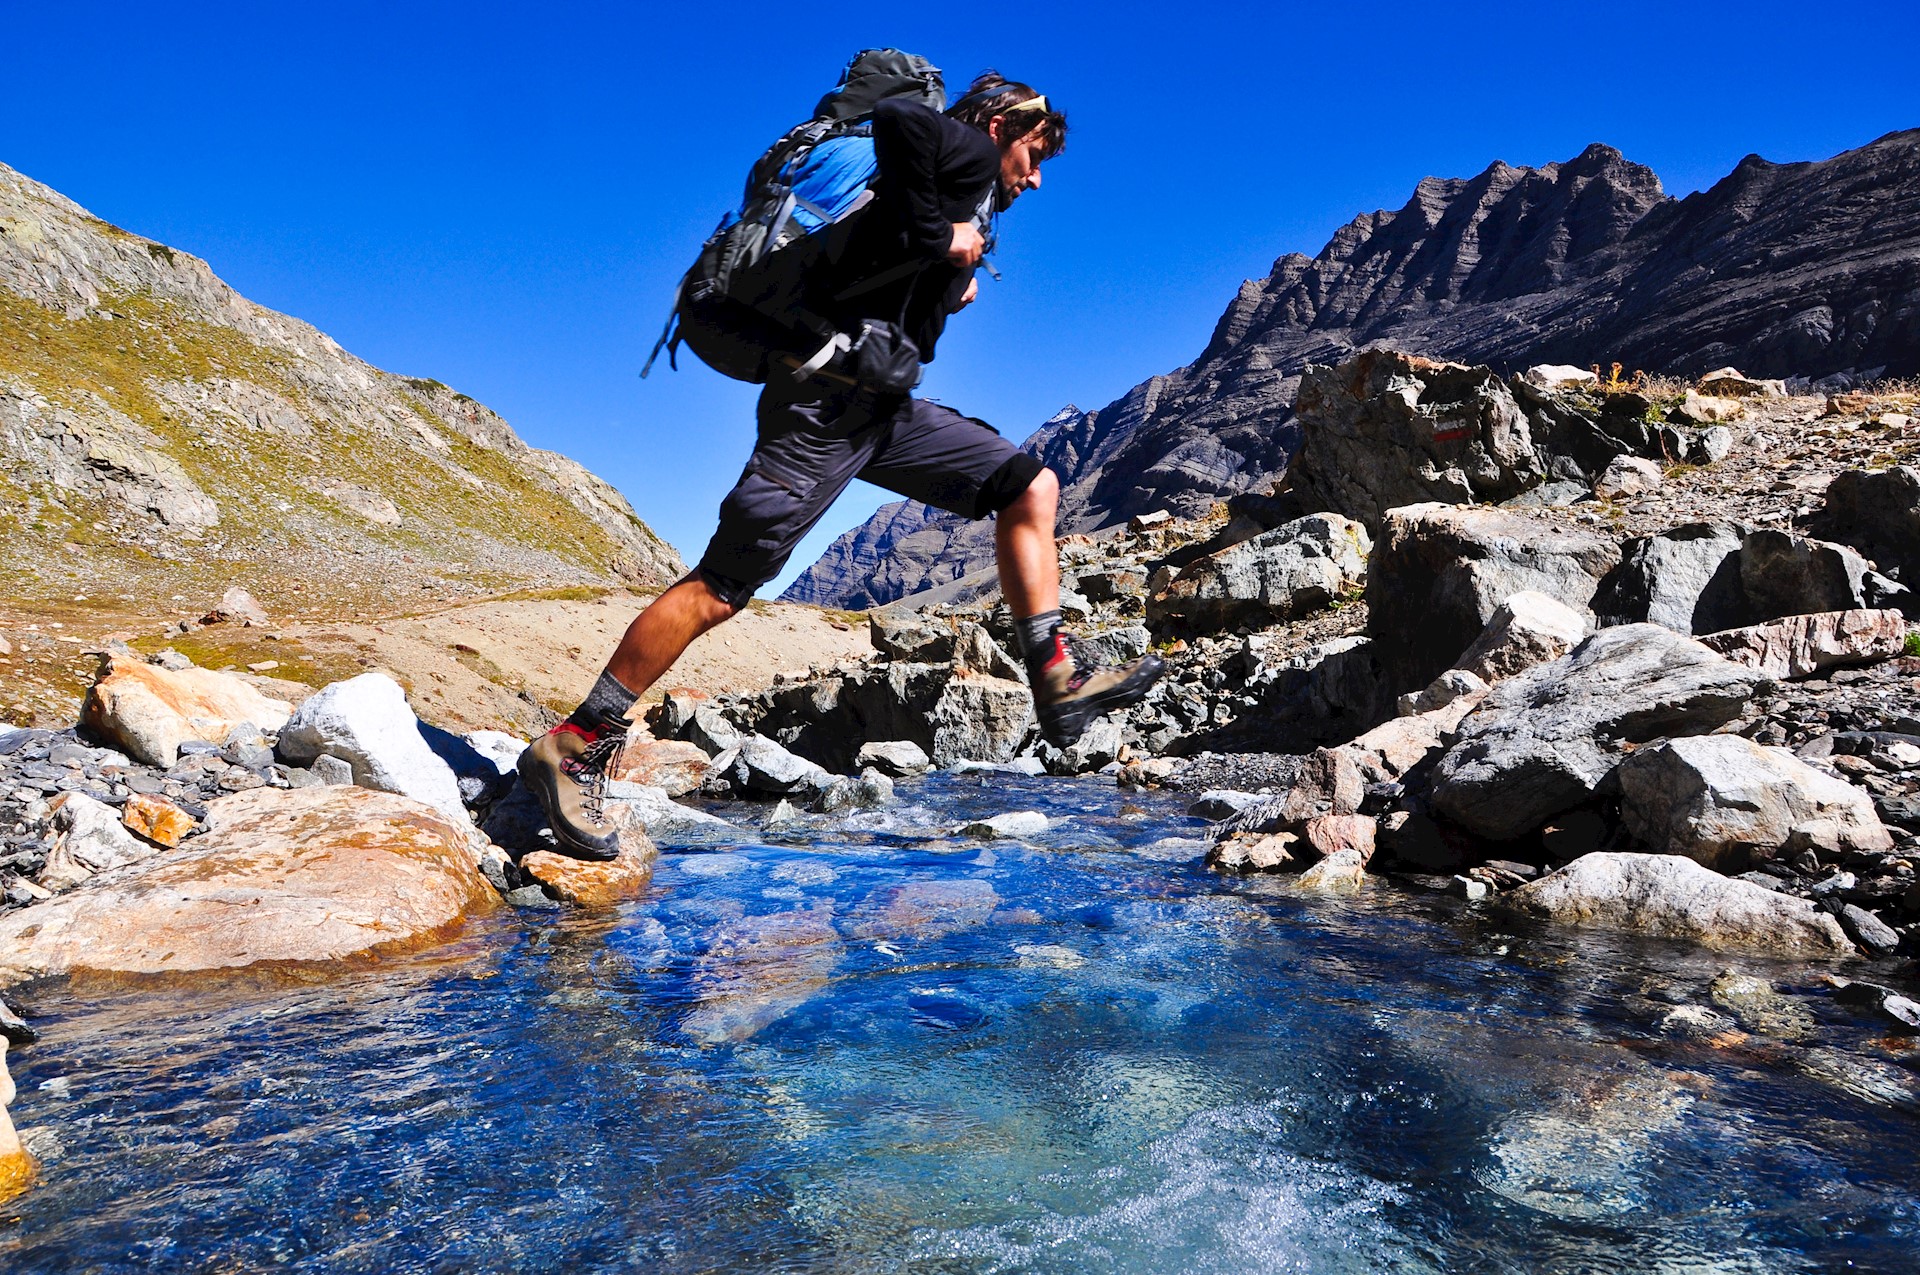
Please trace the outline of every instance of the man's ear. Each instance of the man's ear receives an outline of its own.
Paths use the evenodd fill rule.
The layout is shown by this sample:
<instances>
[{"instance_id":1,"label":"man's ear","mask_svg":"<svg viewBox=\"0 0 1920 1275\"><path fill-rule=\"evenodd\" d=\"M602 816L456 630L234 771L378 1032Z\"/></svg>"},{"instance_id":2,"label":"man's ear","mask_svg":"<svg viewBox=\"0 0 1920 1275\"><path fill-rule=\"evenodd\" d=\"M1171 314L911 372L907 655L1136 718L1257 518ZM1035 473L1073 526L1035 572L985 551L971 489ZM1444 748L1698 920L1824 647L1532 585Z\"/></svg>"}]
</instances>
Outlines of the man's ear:
<instances>
[{"instance_id":1,"label":"man's ear","mask_svg":"<svg viewBox=\"0 0 1920 1275\"><path fill-rule=\"evenodd\" d=\"M1004 146L1007 121L1006 115L996 115L989 118L987 130L989 138L998 146Z\"/></svg>"}]
</instances>

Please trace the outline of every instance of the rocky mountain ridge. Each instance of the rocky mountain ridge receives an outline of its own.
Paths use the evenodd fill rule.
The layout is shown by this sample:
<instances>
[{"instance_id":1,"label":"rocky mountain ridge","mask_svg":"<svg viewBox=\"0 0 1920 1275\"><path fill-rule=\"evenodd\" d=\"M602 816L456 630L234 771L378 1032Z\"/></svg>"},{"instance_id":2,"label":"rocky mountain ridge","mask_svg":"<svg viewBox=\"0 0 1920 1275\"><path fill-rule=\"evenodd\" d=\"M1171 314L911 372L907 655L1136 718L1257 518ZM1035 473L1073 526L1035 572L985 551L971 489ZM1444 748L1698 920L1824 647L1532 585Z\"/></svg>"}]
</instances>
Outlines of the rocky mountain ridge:
<instances>
[{"instance_id":1,"label":"rocky mountain ridge","mask_svg":"<svg viewBox=\"0 0 1920 1275\"><path fill-rule=\"evenodd\" d=\"M1065 411L1043 425L1025 445L1063 475L1062 531L1093 531L1159 507L1190 517L1226 495L1256 489L1283 474L1299 437L1292 410L1301 372L1376 343L1509 370L1535 363L1610 364L1691 376L1728 363L1760 377L1905 376L1920 371L1920 130L1905 130L1822 162L1778 164L1751 155L1709 190L1673 200L1652 171L1597 143L1565 163L1522 169L1497 162L1473 179L1424 179L1403 208L1356 217L1312 259L1293 252L1278 259L1267 278L1244 282L1194 364L1148 380L1098 412ZM883 604L991 565L991 529L906 503L890 505L838 541L786 591L790 600L847 606Z\"/></svg>"},{"instance_id":2,"label":"rocky mountain ridge","mask_svg":"<svg viewBox=\"0 0 1920 1275\"><path fill-rule=\"evenodd\" d=\"M492 410L434 380L400 376L372 367L311 326L242 298L199 258L108 224L52 190L0 164L0 543L15 602L83 595L218 595L225 578L244 564L249 585L278 610L393 611L431 600L532 588L664 583L684 568L611 486L564 456L529 447Z\"/></svg>"}]
</instances>

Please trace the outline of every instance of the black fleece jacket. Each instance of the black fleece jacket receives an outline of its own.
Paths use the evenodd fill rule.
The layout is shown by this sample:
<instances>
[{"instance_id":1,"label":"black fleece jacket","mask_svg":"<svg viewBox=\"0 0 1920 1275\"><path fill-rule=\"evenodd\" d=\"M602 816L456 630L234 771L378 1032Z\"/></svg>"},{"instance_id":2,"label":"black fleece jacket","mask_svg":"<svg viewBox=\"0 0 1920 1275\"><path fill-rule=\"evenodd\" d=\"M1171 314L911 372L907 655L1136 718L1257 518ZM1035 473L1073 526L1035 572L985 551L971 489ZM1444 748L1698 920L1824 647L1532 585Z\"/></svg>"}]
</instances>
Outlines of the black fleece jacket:
<instances>
[{"instance_id":1,"label":"black fleece jacket","mask_svg":"<svg viewBox=\"0 0 1920 1275\"><path fill-rule=\"evenodd\" d=\"M974 271L947 262L953 224L969 221L998 180L999 152L987 134L916 103L895 100L882 102L873 113L873 133L878 169L874 200L850 221L845 241L809 288L817 307L847 330L863 318L899 322L920 348L922 362L930 362L948 316L956 310ZM841 292L909 263L919 272L842 300L834 300Z\"/></svg>"}]
</instances>

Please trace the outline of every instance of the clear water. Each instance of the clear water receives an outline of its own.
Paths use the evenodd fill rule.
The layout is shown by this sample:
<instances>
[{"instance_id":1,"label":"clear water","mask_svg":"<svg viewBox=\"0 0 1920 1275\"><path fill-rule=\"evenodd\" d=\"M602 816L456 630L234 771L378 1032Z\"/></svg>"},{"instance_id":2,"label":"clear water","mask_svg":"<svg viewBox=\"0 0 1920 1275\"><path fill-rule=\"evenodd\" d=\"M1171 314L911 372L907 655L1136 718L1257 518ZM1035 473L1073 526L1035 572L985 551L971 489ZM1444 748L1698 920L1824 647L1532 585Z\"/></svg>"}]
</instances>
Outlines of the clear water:
<instances>
[{"instance_id":1,"label":"clear water","mask_svg":"<svg viewBox=\"0 0 1920 1275\"><path fill-rule=\"evenodd\" d=\"M935 776L889 813L668 848L649 899L611 917L501 916L449 950L315 981L209 979L168 987L46 989L30 1001L45 1041L15 1055L16 1117L46 1161L40 1187L0 1211L0 1269L43 1272L295 1268L319 1271L1780 1271L1920 1269L1920 1078L1911 1055L1816 996L1809 1041L1678 1039L1660 1025L1677 1001L1701 1002L1719 963L1670 947L1516 930L1447 899L1376 885L1358 899L1302 898L1277 881L1224 881L1202 870L1180 802L1094 784L991 776ZM953 821L1025 807L1073 817L1031 846L944 838ZM1748 968L1805 984L1809 970Z\"/></svg>"}]
</instances>

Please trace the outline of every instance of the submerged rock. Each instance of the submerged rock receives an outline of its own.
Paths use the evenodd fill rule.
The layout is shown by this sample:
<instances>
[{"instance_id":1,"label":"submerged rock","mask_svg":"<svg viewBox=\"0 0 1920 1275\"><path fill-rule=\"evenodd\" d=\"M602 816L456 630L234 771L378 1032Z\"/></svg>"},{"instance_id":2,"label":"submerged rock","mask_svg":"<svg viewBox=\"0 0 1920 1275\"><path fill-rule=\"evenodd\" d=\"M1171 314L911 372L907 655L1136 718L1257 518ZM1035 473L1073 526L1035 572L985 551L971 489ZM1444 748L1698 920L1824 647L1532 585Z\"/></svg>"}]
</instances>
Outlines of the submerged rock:
<instances>
[{"instance_id":1,"label":"submerged rock","mask_svg":"<svg viewBox=\"0 0 1920 1275\"><path fill-rule=\"evenodd\" d=\"M1500 897L1503 904L1529 916L1571 925L1585 925L1690 941L1715 949L1750 949L1786 956L1848 956L1856 951L1836 920L1810 902L1723 876L1675 854L1592 853Z\"/></svg>"},{"instance_id":2,"label":"submerged rock","mask_svg":"<svg viewBox=\"0 0 1920 1275\"><path fill-rule=\"evenodd\" d=\"M285 962L328 962L385 950L420 946L453 931L465 919L498 906L498 897L476 868L469 827L414 799L358 788L319 786L296 790L258 789L217 800L208 807L209 831L180 849L103 875L46 903L0 916L0 983L76 973L164 973Z\"/></svg>"},{"instance_id":3,"label":"submerged rock","mask_svg":"<svg viewBox=\"0 0 1920 1275\"><path fill-rule=\"evenodd\" d=\"M706 948L689 980L695 1003L682 1023L682 1031L697 1044L714 1045L745 1040L809 999L827 984L845 948L832 923L832 907L824 905L815 908L723 921L709 933Z\"/></svg>"},{"instance_id":4,"label":"submerged rock","mask_svg":"<svg viewBox=\"0 0 1920 1275\"><path fill-rule=\"evenodd\" d=\"M0 1037L0 1202L13 1198L31 1186L37 1170L34 1160L22 1143L7 1111L16 1096L16 1088L6 1064L7 1040Z\"/></svg>"}]
</instances>

